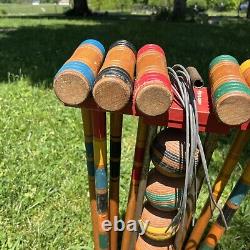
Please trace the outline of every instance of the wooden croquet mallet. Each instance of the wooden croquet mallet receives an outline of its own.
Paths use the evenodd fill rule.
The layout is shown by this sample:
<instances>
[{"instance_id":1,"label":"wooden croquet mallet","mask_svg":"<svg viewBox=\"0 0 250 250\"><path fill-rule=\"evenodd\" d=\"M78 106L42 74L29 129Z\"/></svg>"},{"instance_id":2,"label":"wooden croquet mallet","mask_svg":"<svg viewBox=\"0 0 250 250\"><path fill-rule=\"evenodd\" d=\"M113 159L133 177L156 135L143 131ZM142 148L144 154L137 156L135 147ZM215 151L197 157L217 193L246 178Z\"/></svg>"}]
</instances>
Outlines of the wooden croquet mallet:
<instances>
[{"instance_id":1,"label":"wooden croquet mallet","mask_svg":"<svg viewBox=\"0 0 250 250\"><path fill-rule=\"evenodd\" d=\"M213 186L213 196L217 203L219 199L230 177L230 176L234 169L238 161L239 161L240 155L244 147L248 143L250 136L250 130L245 131L238 131L237 135L229 151L222 167ZM211 203L209 198L208 198L203 208L199 218L196 223L188 240L185 247L186 250L196 249L208 224L209 221L213 214L214 207Z\"/></svg>"},{"instance_id":2,"label":"wooden croquet mallet","mask_svg":"<svg viewBox=\"0 0 250 250\"><path fill-rule=\"evenodd\" d=\"M133 45L129 42L125 40L121 40L116 42L111 45L106 57L103 65L98 74L93 91L93 96L97 104L103 109L109 111L116 111L122 109L129 101L131 97L133 90L134 74L135 70L136 56L136 51Z\"/></svg>"},{"instance_id":3,"label":"wooden croquet mallet","mask_svg":"<svg viewBox=\"0 0 250 250\"><path fill-rule=\"evenodd\" d=\"M88 180L90 200L91 218L93 230L94 242L94 249L97 250L99 246L98 229L97 224L95 223L97 216L96 198L95 189L95 171L94 160L93 139L92 123L91 116L91 112L88 110L84 108L81 109L82 115L83 125L84 137L86 153L87 164L88 176Z\"/></svg>"},{"instance_id":4,"label":"wooden croquet mallet","mask_svg":"<svg viewBox=\"0 0 250 250\"><path fill-rule=\"evenodd\" d=\"M54 79L54 91L57 96L64 104L69 105L75 106L80 104L84 102L91 92L95 82L95 78L100 68L104 58L105 50L102 44L96 40L92 39L87 39L80 44L73 54L65 63L61 68L56 75Z\"/></svg>"},{"instance_id":5,"label":"wooden croquet mallet","mask_svg":"<svg viewBox=\"0 0 250 250\"><path fill-rule=\"evenodd\" d=\"M228 224L232 221L231 220L236 212L240 207L241 204L248 193L250 188L250 161L248 161L243 172L241 176L230 195L228 199L223 208L223 212L227 221L227 225ZM211 250L215 248L218 243L225 232L226 230L222 221L221 216L219 216L216 221L211 227L206 237L203 242L199 248L201 250Z\"/></svg>"},{"instance_id":6,"label":"wooden croquet mallet","mask_svg":"<svg viewBox=\"0 0 250 250\"><path fill-rule=\"evenodd\" d=\"M99 246L98 250L110 250L110 243L109 232L105 231L103 223L104 221L109 219L108 210L108 194L107 171L107 159L106 136L106 115L104 112L92 111L92 116L93 138L94 155L95 171L95 187L96 195L97 211L97 215L96 222L98 226Z\"/></svg>"},{"instance_id":7,"label":"wooden croquet mallet","mask_svg":"<svg viewBox=\"0 0 250 250\"><path fill-rule=\"evenodd\" d=\"M148 125L145 124L142 117L140 117L138 122L137 135L135 148L134 159L131 177L130 188L129 192L128 201L125 218L125 223L126 223L130 220L134 220L135 218L135 213L137 201L138 191L140 178L143 165L143 161L146 142L146 139L148 131ZM132 232L129 231L125 229L123 233L122 244L121 249L123 250L127 250L129 249L129 245L131 240Z\"/></svg>"}]
</instances>

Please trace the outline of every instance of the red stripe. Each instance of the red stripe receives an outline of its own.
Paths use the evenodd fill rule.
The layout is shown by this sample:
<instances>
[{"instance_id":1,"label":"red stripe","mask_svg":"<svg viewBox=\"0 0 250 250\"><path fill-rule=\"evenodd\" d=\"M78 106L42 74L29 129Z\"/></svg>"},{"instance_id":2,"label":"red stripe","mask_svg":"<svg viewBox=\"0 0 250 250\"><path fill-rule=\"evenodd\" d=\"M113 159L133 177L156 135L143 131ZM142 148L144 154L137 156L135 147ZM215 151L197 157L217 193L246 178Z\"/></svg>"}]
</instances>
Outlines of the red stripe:
<instances>
[{"instance_id":1,"label":"red stripe","mask_svg":"<svg viewBox=\"0 0 250 250\"><path fill-rule=\"evenodd\" d=\"M140 180L141 172L142 168L134 168L132 171L132 179L136 181L139 181Z\"/></svg>"},{"instance_id":2,"label":"red stripe","mask_svg":"<svg viewBox=\"0 0 250 250\"><path fill-rule=\"evenodd\" d=\"M162 81L162 82L171 93L172 93L172 90L171 83L170 79L168 75L164 75L160 73L152 72L151 73L147 73L142 76L141 77L137 82L136 80L135 87L136 89L143 85L144 85L144 83L154 80L158 80Z\"/></svg>"},{"instance_id":3,"label":"red stripe","mask_svg":"<svg viewBox=\"0 0 250 250\"><path fill-rule=\"evenodd\" d=\"M139 162L139 163L143 161L144 153L144 148L140 148L136 147L134 157L134 162Z\"/></svg>"},{"instance_id":4,"label":"red stripe","mask_svg":"<svg viewBox=\"0 0 250 250\"><path fill-rule=\"evenodd\" d=\"M92 111L92 116L93 136L98 139L101 139L106 137L106 117L104 112L102 112Z\"/></svg>"},{"instance_id":5,"label":"red stripe","mask_svg":"<svg viewBox=\"0 0 250 250\"><path fill-rule=\"evenodd\" d=\"M164 55L165 56L164 50L158 45L154 44L147 44L145 45L139 49L138 54L137 52L137 57L139 57L139 56L147 51L152 50L156 51Z\"/></svg>"}]
</instances>

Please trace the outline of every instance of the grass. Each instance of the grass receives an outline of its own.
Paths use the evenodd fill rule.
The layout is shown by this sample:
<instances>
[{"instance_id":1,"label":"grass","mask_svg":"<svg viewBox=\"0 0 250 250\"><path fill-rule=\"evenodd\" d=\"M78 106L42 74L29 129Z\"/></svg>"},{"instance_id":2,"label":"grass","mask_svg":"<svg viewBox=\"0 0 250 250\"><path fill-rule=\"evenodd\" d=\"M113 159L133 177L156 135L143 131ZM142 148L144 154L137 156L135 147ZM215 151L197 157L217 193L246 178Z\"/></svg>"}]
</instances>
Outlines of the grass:
<instances>
[{"instance_id":1,"label":"grass","mask_svg":"<svg viewBox=\"0 0 250 250\"><path fill-rule=\"evenodd\" d=\"M237 10L221 11L214 11L216 10L208 9L206 13L210 16L228 16L228 17L232 16L230 17L234 16L238 16L238 12ZM246 17L246 12L244 11L240 11L239 15L241 16L239 17Z\"/></svg>"},{"instance_id":2,"label":"grass","mask_svg":"<svg viewBox=\"0 0 250 250\"><path fill-rule=\"evenodd\" d=\"M67 10L69 8L65 6L63 6L52 4L42 4L38 5L24 4L1 4L0 2L0 16L3 15L13 16L21 15L25 16L26 15L48 15L53 14L53 15L57 14L61 14Z\"/></svg>"},{"instance_id":3,"label":"grass","mask_svg":"<svg viewBox=\"0 0 250 250\"><path fill-rule=\"evenodd\" d=\"M228 53L237 57L241 63L249 54L250 27L248 22L240 24L235 23L216 25L203 25L187 23L147 22L137 19L109 19L77 20L37 18L0 18L0 25L0 127L1 131L0 146L0 243L1 249L93 249L89 214L86 165L81 123L79 110L64 107L56 98L51 88L52 81L54 74L81 41L90 37L99 39L107 47L115 40L125 38L132 41L138 48L148 42L160 44L166 50L169 66L179 62L186 66L195 65L206 79L207 75L207 65L213 57L222 53ZM249 249L250 212L249 195L235 216L228 231L219 245L219 249ZM123 214L126 204L136 130L136 118L126 117L124 125L121 190L121 214ZM232 134L221 139L220 144L213 157L210 172L213 181L224 160L233 136ZM222 197L222 204L240 175L244 163L250 152L249 144L243 154ZM200 195L199 210L206 199L207 193L205 187Z\"/></svg>"}]
</instances>

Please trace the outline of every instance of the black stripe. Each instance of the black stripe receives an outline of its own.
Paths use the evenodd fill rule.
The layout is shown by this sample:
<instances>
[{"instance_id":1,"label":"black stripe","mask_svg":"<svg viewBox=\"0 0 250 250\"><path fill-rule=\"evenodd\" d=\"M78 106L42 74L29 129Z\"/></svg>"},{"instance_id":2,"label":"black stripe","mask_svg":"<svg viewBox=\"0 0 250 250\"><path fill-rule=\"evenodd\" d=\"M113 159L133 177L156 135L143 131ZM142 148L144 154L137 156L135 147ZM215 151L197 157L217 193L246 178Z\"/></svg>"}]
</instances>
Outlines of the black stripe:
<instances>
[{"instance_id":1,"label":"black stripe","mask_svg":"<svg viewBox=\"0 0 250 250\"><path fill-rule=\"evenodd\" d=\"M108 67L104 69L100 72L99 73L95 81L96 82L98 82L101 78L109 76L113 77L117 77L124 81L132 90L132 86L133 82L131 78L127 72L123 69L119 67L115 66L111 66L113 67Z\"/></svg>"},{"instance_id":2,"label":"black stripe","mask_svg":"<svg viewBox=\"0 0 250 250\"><path fill-rule=\"evenodd\" d=\"M185 151L183 154L184 158L180 155L173 154L173 153L169 151L165 148L164 148L157 144L155 144L153 148L152 146L152 150L156 150L162 155L161 159L166 158L168 158L173 161L177 163L179 163L184 165L186 164L185 153ZM198 165L199 160L195 159L194 161L196 166L197 165ZM154 155L153 151L152 153L151 152L152 156Z\"/></svg>"},{"instance_id":3,"label":"black stripe","mask_svg":"<svg viewBox=\"0 0 250 250\"><path fill-rule=\"evenodd\" d=\"M111 160L110 165L110 174L111 178L116 178L120 176L120 162L112 162Z\"/></svg>"},{"instance_id":4,"label":"black stripe","mask_svg":"<svg viewBox=\"0 0 250 250\"><path fill-rule=\"evenodd\" d=\"M107 206L108 202L107 198L107 194L96 194L97 206L98 213L103 213L107 212Z\"/></svg>"},{"instance_id":5,"label":"black stripe","mask_svg":"<svg viewBox=\"0 0 250 250\"><path fill-rule=\"evenodd\" d=\"M223 211L227 224L229 224L232 218L237 210L237 208L235 209L231 208L227 203L224 206L222 211ZM221 216L220 214L217 220L217 222L220 226L225 227L224 223Z\"/></svg>"},{"instance_id":6,"label":"black stripe","mask_svg":"<svg viewBox=\"0 0 250 250\"><path fill-rule=\"evenodd\" d=\"M110 156L113 158L120 158L121 154L121 141L118 142L110 141Z\"/></svg>"},{"instance_id":7,"label":"black stripe","mask_svg":"<svg viewBox=\"0 0 250 250\"><path fill-rule=\"evenodd\" d=\"M112 45L108 48L111 49L115 47L115 46L122 45L126 46L132 50L135 55L137 54L137 52L135 46L130 42L126 40L119 40L115 42L111 44Z\"/></svg>"}]
</instances>

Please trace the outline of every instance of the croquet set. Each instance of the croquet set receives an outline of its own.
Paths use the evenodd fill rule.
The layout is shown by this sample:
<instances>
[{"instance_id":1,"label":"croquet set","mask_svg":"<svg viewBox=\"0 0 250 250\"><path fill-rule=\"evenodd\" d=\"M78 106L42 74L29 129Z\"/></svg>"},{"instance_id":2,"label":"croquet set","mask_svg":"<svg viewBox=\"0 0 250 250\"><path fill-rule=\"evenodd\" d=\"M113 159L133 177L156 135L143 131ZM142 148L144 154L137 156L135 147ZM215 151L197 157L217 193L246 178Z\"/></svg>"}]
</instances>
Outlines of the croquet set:
<instances>
[{"instance_id":1,"label":"croquet set","mask_svg":"<svg viewBox=\"0 0 250 250\"><path fill-rule=\"evenodd\" d=\"M133 44L125 40L120 40L112 44L106 53L103 45L97 40L89 39L82 42L57 73L54 79L54 90L57 97L68 107L79 108L82 114L86 154L90 200L90 207L93 230L94 250L121 250L214 249L228 227L233 216L246 196L250 186L250 161L246 162L242 175L222 208L217 204L240 157L242 151L250 139L250 59L241 64L231 55L222 55L213 59L208 67L209 81L208 87L204 87L204 81L195 67L183 67L180 63L169 68L164 50L157 44L146 44L137 51ZM134 149L134 158L131 174L130 187L128 184L128 201L124 220L126 226L135 220L137 226L131 231L127 226L120 237L113 226L107 231L104 226L108 220L112 226L119 215L119 195L120 173L121 165L123 115L132 115L138 117L137 137ZM236 135L221 169L213 185L211 185L208 170L211 159L220 137L226 135L233 127L236 131ZM198 196L202 185L207 185L208 197L197 220L194 217ZM106 112L110 112L110 155L107 159ZM212 226L208 226L216 208L219 212L219 216ZM204 139L199 136L204 133Z\"/></svg>"}]
</instances>

